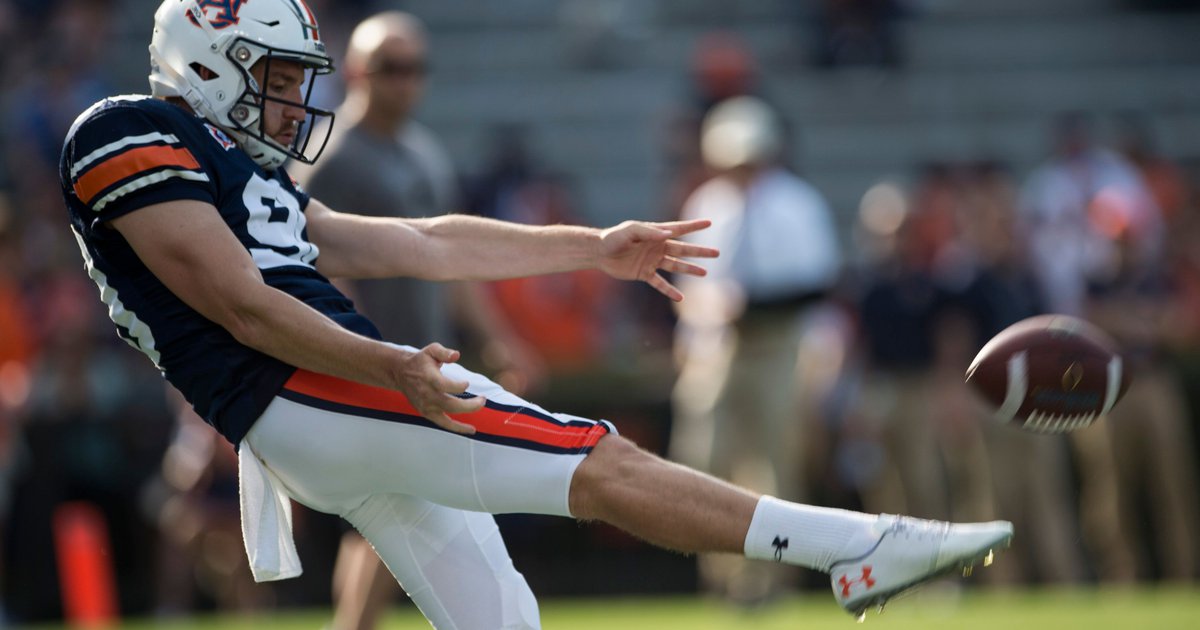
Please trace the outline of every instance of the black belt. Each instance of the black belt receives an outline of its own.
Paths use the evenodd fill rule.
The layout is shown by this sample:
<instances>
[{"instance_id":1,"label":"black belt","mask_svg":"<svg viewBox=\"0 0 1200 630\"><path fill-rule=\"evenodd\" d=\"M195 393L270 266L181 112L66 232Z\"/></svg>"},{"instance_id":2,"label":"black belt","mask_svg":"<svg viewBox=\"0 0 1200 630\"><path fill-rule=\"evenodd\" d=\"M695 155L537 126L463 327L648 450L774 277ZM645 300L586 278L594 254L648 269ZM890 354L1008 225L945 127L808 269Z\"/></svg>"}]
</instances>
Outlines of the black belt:
<instances>
[{"instance_id":1,"label":"black belt","mask_svg":"<svg viewBox=\"0 0 1200 630\"><path fill-rule=\"evenodd\" d=\"M791 313L797 311L828 298L831 292L825 289L785 294L780 296L764 299L752 299L747 302L743 318Z\"/></svg>"}]
</instances>

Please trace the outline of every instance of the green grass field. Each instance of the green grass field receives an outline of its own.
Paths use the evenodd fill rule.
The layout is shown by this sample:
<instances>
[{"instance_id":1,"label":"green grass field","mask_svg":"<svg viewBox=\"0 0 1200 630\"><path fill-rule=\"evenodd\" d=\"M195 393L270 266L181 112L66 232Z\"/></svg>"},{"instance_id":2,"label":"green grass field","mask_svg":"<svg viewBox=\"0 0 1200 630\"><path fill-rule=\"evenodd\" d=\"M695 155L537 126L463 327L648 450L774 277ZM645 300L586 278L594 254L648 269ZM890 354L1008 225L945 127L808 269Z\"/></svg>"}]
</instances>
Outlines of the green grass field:
<instances>
[{"instance_id":1,"label":"green grass field","mask_svg":"<svg viewBox=\"0 0 1200 630\"><path fill-rule=\"evenodd\" d=\"M936 588L893 602L882 616L869 613L865 627L880 630L1094 630L1115 629L1148 630L1200 629L1200 589L973 592L960 596ZM749 614L714 602L693 598L550 600L542 603L543 627L552 630L724 630L729 629L780 630L850 630L860 627L823 593L810 593ZM233 617L206 617L171 622L129 621L121 627L130 629L205 630L319 630L328 623L328 611L321 610ZM389 615L381 630L428 630L429 625L409 606Z\"/></svg>"}]
</instances>

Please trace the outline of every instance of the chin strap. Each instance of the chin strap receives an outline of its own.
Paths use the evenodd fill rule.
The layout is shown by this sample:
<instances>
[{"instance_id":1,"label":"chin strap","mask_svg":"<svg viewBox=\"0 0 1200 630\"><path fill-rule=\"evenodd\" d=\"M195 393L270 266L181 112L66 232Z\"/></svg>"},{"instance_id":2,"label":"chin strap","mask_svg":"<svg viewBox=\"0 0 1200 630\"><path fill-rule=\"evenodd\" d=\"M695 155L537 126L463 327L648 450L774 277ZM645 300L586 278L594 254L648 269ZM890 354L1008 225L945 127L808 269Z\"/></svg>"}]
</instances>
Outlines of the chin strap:
<instances>
[{"instance_id":1,"label":"chin strap","mask_svg":"<svg viewBox=\"0 0 1200 630\"><path fill-rule=\"evenodd\" d=\"M206 113L212 111L211 105L203 94L189 83L184 77L167 63L163 62L157 50L152 44L149 48L153 72L151 76L152 90L155 96L176 96L182 98L196 114L202 116ZM163 74L169 79L169 83L155 79L154 74Z\"/></svg>"}]
</instances>

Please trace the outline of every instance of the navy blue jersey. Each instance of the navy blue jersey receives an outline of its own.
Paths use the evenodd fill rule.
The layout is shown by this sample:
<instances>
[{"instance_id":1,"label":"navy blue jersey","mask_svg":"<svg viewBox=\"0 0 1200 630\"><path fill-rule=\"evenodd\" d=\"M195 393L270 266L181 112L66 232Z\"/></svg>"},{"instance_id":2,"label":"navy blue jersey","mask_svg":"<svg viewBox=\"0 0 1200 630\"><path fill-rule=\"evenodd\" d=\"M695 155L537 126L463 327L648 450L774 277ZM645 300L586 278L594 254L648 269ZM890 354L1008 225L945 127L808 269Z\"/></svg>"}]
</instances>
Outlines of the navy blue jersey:
<instances>
[{"instance_id":1,"label":"navy blue jersey","mask_svg":"<svg viewBox=\"0 0 1200 630\"><path fill-rule=\"evenodd\" d=\"M151 273L109 221L147 206L175 200L199 200L213 205L263 273L266 283L299 299L354 332L379 339L378 332L329 281L315 270L318 248L308 240L304 215L309 199L280 168L270 174L259 167L220 130L174 104L144 96L106 98L79 116L66 138L60 166L62 190L89 275L96 284L121 337L148 356L205 420L236 445L295 369L236 341L226 330L199 314L174 295Z\"/></svg>"}]
</instances>

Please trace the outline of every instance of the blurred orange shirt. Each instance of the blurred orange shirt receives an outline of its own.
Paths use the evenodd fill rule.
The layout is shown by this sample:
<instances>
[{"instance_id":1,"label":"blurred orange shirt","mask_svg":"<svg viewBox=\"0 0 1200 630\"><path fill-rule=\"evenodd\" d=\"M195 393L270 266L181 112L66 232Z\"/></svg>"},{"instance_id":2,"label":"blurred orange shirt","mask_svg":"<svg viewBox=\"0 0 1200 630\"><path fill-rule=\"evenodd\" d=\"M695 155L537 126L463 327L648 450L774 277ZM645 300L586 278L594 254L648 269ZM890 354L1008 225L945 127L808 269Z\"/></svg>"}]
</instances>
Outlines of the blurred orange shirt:
<instances>
[{"instance_id":1,"label":"blurred orange shirt","mask_svg":"<svg viewBox=\"0 0 1200 630\"><path fill-rule=\"evenodd\" d=\"M604 304L611 294L612 283L604 276L595 272L576 272L507 280L491 283L491 290L496 303L508 318L515 332L533 347L550 368L569 370L581 368L592 362L603 348L604 338L604 325L602 319Z\"/></svg>"},{"instance_id":2,"label":"blurred orange shirt","mask_svg":"<svg viewBox=\"0 0 1200 630\"><path fill-rule=\"evenodd\" d=\"M0 366L12 360L26 366L32 361L35 351L32 335L33 328L25 308L21 293L16 285L0 276Z\"/></svg>"}]
</instances>

